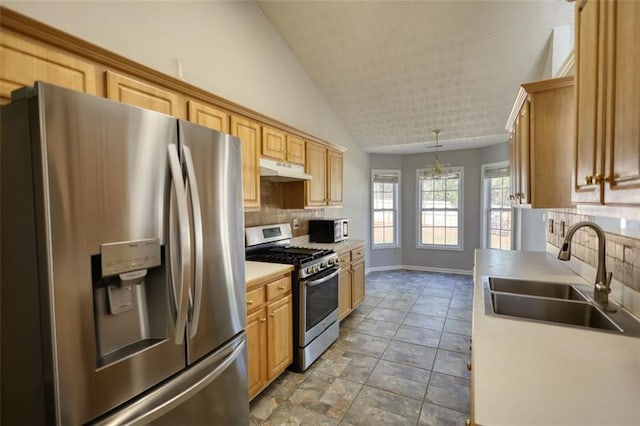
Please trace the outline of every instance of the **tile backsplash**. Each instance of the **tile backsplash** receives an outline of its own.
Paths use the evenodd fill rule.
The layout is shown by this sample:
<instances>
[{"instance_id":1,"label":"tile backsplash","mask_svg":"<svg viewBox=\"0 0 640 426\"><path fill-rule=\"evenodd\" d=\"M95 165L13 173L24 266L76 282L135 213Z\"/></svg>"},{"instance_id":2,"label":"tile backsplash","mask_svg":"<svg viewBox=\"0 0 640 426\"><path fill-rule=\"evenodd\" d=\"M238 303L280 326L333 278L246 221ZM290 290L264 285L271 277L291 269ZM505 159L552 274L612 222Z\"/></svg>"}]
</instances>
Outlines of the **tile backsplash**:
<instances>
[{"instance_id":1,"label":"tile backsplash","mask_svg":"<svg viewBox=\"0 0 640 426\"><path fill-rule=\"evenodd\" d=\"M618 281L622 286L631 290L629 293L639 294L640 290L640 239L606 232L606 266L607 272L613 272L613 279ZM580 214L574 209L548 210L546 238L547 243L559 249L570 226L581 221L594 221L594 216ZM581 228L575 234L572 240L571 252L573 257L594 268L597 266L598 240L594 231L588 228Z\"/></svg>"},{"instance_id":2,"label":"tile backsplash","mask_svg":"<svg viewBox=\"0 0 640 426\"><path fill-rule=\"evenodd\" d=\"M285 186L281 183L266 180L262 180L260 185L261 197L261 210L257 212L248 212L244 214L245 227L265 225L280 223L289 223L292 228L293 237L297 237L308 234L308 220L322 218L325 212L324 209L283 209L283 200L285 196ZM298 229L293 228L293 219L298 219Z\"/></svg>"}]
</instances>

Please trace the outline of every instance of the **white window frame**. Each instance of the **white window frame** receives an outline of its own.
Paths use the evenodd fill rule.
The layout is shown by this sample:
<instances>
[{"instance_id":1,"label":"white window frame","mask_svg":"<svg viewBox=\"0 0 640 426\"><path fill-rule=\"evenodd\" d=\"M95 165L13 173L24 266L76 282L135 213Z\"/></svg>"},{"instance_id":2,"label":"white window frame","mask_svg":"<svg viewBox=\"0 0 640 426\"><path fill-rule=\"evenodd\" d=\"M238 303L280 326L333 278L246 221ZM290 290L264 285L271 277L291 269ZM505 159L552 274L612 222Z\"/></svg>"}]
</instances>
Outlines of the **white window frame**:
<instances>
[{"instance_id":1,"label":"white window frame","mask_svg":"<svg viewBox=\"0 0 640 426\"><path fill-rule=\"evenodd\" d=\"M421 237L422 221L421 190L420 179L426 170L424 169L416 169L416 249L460 251L464 251L464 166L450 167L451 172L459 173L458 208L458 246L449 245L421 244Z\"/></svg>"},{"instance_id":2,"label":"white window frame","mask_svg":"<svg viewBox=\"0 0 640 426\"><path fill-rule=\"evenodd\" d=\"M507 167L511 167L510 162L508 161L501 161L499 162L489 163L481 165L480 183L481 205L481 215L480 238L480 248L487 249L488 245L489 218L487 214L489 203L488 205L489 200L485 185L485 174L487 169L495 169ZM514 214L512 208L511 229L511 249L514 249Z\"/></svg>"},{"instance_id":3,"label":"white window frame","mask_svg":"<svg viewBox=\"0 0 640 426\"><path fill-rule=\"evenodd\" d=\"M372 169L371 174L371 246L373 250L382 249L397 248L401 247L401 231L400 233L401 225L400 209L402 173L400 169ZM394 203L395 227L394 231L395 235L395 243L391 244L376 244L374 237L375 228L374 227L374 214L376 210L374 203L374 176L377 174L390 174L393 173L397 173L398 177L397 189L395 195Z\"/></svg>"}]
</instances>

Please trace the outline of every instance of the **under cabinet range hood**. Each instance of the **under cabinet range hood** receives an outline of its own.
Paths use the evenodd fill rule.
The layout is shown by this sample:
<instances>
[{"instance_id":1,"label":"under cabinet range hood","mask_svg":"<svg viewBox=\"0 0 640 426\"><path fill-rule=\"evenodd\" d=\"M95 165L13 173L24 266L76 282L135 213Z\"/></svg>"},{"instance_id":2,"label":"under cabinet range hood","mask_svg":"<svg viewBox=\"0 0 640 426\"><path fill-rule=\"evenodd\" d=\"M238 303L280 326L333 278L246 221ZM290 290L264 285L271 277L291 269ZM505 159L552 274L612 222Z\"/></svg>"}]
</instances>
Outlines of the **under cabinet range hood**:
<instances>
[{"instance_id":1,"label":"under cabinet range hood","mask_svg":"<svg viewBox=\"0 0 640 426\"><path fill-rule=\"evenodd\" d=\"M264 158L260 158L260 176L265 179L278 182L282 182L306 180L311 180L312 176L304 172L304 166L300 165L292 164L274 160Z\"/></svg>"}]
</instances>

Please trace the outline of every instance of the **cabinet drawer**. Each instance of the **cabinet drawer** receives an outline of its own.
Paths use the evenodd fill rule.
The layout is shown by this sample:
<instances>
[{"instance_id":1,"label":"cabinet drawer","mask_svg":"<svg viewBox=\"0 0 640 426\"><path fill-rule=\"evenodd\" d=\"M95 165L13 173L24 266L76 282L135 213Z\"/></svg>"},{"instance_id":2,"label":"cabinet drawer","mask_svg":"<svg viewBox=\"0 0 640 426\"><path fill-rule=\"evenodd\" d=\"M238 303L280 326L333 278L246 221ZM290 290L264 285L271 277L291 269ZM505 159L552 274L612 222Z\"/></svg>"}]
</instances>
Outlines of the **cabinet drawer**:
<instances>
[{"instance_id":1,"label":"cabinet drawer","mask_svg":"<svg viewBox=\"0 0 640 426\"><path fill-rule=\"evenodd\" d=\"M266 286L267 290L267 300L270 301L291 291L291 281L290 277L285 277L269 284Z\"/></svg>"},{"instance_id":2,"label":"cabinet drawer","mask_svg":"<svg viewBox=\"0 0 640 426\"><path fill-rule=\"evenodd\" d=\"M265 296L265 290L264 286L263 286L247 292L246 299L247 312L251 312L259 308L264 304Z\"/></svg>"},{"instance_id":3,"label":"cabinet drawer","mask_svg":"<svg viewBox=\"0 0 640 426\"><path fill-rule=\"evenodd\" d=\"M364 256L364 247L359 247L351 251L351 259L352 261L362 257Z\"/></svg>"},{"instance_id":4,"label":"cabinet drawer","mask_svg":"<svg viewBox=\"0 0 640 426\"><path fill-rule=\"evenodd\" d=\"M347 267L351 260L351 253L349 252L348 252L341 254L339 257L339 267L342 268Z\"/></svg>"}]
</instances>

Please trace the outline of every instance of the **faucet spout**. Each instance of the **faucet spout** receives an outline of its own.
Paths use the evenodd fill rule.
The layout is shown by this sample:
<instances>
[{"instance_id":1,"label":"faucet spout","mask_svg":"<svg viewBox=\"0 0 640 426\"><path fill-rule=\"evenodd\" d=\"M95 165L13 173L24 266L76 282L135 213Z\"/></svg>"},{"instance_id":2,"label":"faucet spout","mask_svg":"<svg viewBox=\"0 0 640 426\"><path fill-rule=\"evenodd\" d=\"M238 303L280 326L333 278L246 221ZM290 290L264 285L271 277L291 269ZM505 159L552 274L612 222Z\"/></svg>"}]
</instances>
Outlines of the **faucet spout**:
<instances>
[{"instance_id":1,"label":"faucet spout","mask_svg":"<svg viewBox=\"0 0 640 426\"><path fill-rule=\"evenodd\" d=\"M598 239L598 263L594 286L594 301L607 311L613 312L616 310L608 305L608 294L611 292L610 287L612 277L611 273L607 274L606 267L606 238L604 232L600 226L592 222L583 221L575 224L569 228L557 257L559 260L568 261L571 256L571 242L574 235L577 230L583 227L588 227L594 230Z\"/></svg>"}]
</instances>

